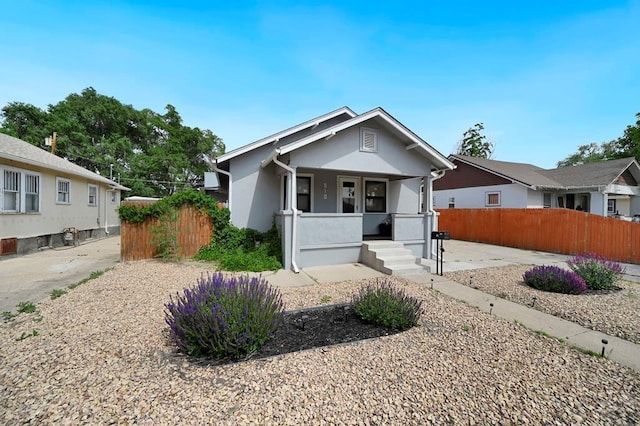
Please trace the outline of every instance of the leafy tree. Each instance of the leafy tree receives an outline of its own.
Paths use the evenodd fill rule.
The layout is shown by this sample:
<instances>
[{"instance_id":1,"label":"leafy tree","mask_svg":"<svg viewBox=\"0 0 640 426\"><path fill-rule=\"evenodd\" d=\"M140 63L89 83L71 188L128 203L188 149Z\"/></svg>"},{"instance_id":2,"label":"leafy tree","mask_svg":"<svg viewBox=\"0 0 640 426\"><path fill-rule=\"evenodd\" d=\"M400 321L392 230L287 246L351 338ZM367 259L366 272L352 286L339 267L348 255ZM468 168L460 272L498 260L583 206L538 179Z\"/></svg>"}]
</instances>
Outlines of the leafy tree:
<instances>
[{"instance_id":1,"label":"leafy tree","mask_svg":"<svg viewBox=\"0 0 640 426\"><path fill-rule=\"evenodd\" d=\"M177 110L171 105L167 105L165 114L159 114L149 109L137 110L130 105L125 105L114 98L99 94L94 88L88 87L79 94L73 93L57 104L51 105L44 111L32 105L16 102L10 103L0 111L0 130L44 149L44 138L56 131L58 136L56 154L72 162L104 176L111 176L132 189L130 195L155 196L165 196L182 189L202 186L204 173L209 170L211 159L225 151L224 143L212 131L184 126Z\"/></svg>"},{"instance_id":2,"label":"leafy tree","mask_svg":"<svg viewBox=\"0 0 640 426\"><path fill-rule=\"evenodd\" d=\"M39 146L44 146L44 139L48 135L46 130L48 118L47 113L39 108L33 105L20 102L11 102L1 109L0 116L3 119L0 122L0 131L23 140L26 140Z\"/></svg>"},{"instance_id":3,"label":"leafy tree","mask_svg":"<svg viewBox=\"0 0 640 426\"><path fill-rule=\"evenodd\" d=\"M486 139L486 136L481 134L481 131L485 129L483 123L477 123L466 131L464 132L462 140L458 146L457 151L457 155L462 155L480 158L490 159L493 153L494 144Z\"/></svg>"},{"instance_id":4,"label":"leafy tree","mask_svg":"<svg viewBox=\"0 0 640 426\"><path fill-rule=\"evenodd\" d=\"M636 116L637 120L635 125L628 125L622 136L609 142L604 142L600 144L593 143L579 146L577 152L570 155L557 163L558 167L577 165L604 161L614 159L630 157L634 157L640 162L640 112Z\"/></svg>"}]
</instances>

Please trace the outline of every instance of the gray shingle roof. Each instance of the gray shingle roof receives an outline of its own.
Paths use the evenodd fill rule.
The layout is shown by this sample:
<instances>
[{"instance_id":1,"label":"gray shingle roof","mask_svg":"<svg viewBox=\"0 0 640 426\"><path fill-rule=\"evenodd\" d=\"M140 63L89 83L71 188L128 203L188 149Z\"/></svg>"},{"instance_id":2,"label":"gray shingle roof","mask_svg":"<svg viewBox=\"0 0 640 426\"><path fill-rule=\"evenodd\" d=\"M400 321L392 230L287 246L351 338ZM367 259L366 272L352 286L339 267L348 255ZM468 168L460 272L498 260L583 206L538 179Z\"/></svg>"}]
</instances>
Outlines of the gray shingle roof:
<instances>
[{"instance_id":1,"label":"gray shingle roof","mask_svg":"<svg viewBox=\"0 0 640 426\"><path fill-rule=\"evenodd\" d=\"M121 190L129 190L129 188L123 186L107 178L97 174L37 147L19 139L2 133L0 133L0 158L17 161L76 176L85 178L92 181L99 182L109 185Z\"/></svg>"},{"instance_id":2,"label":"gray shingle roof","mask_svg":"<svg viewBox=\"0 0 640 426\"><path fill-rule=\"evenodd\" d=\"M610 184L634 162L634 157L626 158L595 163L584 164L577 166L567 166L543 171L542 173L549 178L561 182L564 186L569 187L598 186L605 186Z\"/></svg>"},{"instance_id":3,"label":"gray shingle roof","mask_svg":"<svg viewBox=\"0 0 640 426\"><path fill-rule=\"evenodd\" d=\"M574 166L570 166L553 169L545 169L529 164L508 162L458 155L451 155L450 158L458 160L495 174L531 187L542 188L554 188L558 189L579 187L583 188L609 185L615 181L618 176L635 163L634 175L638 175L638 165L633 157Z\"/></svg>"}]
</instances>

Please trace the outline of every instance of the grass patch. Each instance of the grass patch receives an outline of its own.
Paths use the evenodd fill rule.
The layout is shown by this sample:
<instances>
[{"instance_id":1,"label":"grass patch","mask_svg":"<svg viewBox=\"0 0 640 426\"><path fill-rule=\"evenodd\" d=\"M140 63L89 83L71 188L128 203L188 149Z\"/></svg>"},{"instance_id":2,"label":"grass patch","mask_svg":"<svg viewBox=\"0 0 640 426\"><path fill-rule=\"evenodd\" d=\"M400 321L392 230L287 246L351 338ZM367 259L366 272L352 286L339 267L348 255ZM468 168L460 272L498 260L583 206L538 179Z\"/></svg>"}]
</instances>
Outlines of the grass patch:
<instances>
[{"instance_id":1,"label":"grass patch","mask_svg":"<svg viewBox=\"0 0 640 426\"><path fill-rule=\"evenodd\" d=\"M599 358L605 358L602 354L591 350L586 349L576 346L570 346L574 349L584 354L593 356Z\"/></svg>"},{"instance_id":2,"label":"grass patch","mask_svg":"<svg viewBox=\"0 0 640 426\"><path fill-rule=\"evenodd\" d=\"M566 341L567 340L557 337L553 336L542 330L535 330L528 327L521 322L517 320L514 320L514 323L519 326L537 335L551 339L555 340L561 343L565 343Z\"/></svg>"},{"instance_id":3,"label":"grass patch","mask_svg":"<svg viewBox=\"0 0 640 426\"><path fill-rule=\"evenodd\" d=\"M9 322L13 320L17 317L17 314L14 313L9 311L3 311L1 315L2 315L3 322Z\"/></svg>"},{"instance_id":4,"label":"grass patch","mask_svg":"<svg viewBox=\"0 0 640 426\"><path fill-rule=\"evenodd\" d=\"M23 332L20 337L17 338L16 341L21 341L26 339L30 337L34 337L39 335L38 331L35 329L33 329L31 333L29 333Z\"/></svg>"},{"instance_id":5,"label":"grass patch","mask_svg":"<svg viewBox=\"0 0 640 426\"><path fill-rule=\"evenodd\" d=\"M17 308L17 312L20 313L32 313L37 311L36 305L29 301L23 301L18 303Z\"/></svg>"},{"instance_id":6,"label":"grass patch","mask_svg":"<svg viewBox=\"0 0 640 426\"><path fill-rule=\"evenodd\" d=\"M55 289L51 292L50 296L51 300L56 300L54 299L58 298L67 293L67 291L62 289Z\"/></svg>"},{"instance_id":7,"label":"grass patch","mask_svg":"<svg viewBox=\"0 0 640 426\"><path fill-rule=\"evenodd\" d=\"M76 283L69 285L67 288L71 290L89 281L97 278L101 276L106 272L112 269L113 268L106 268L108 269L95 271L90 273L88 277L81 280Z\"/></svg>"}]
</instances>

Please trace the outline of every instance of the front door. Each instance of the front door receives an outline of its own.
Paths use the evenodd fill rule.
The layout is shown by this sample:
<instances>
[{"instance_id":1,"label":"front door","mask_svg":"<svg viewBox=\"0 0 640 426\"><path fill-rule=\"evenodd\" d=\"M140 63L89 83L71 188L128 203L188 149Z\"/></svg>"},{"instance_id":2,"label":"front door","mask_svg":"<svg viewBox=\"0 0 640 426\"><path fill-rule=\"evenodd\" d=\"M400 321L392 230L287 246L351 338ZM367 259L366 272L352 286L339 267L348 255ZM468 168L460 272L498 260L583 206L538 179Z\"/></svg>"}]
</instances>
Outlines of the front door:
<instances>
[{"instance_id":1,"label":"front door","mask_svg":"<svg viewBox=\"0 0 640 426\"><path fill-rule=\"evenodd\" d=\"M339 213L358 213L361 211L360 204L360 179L353 177L339 177L338 182L338 204L337 208Z\"/></svg>"}]
</instances>

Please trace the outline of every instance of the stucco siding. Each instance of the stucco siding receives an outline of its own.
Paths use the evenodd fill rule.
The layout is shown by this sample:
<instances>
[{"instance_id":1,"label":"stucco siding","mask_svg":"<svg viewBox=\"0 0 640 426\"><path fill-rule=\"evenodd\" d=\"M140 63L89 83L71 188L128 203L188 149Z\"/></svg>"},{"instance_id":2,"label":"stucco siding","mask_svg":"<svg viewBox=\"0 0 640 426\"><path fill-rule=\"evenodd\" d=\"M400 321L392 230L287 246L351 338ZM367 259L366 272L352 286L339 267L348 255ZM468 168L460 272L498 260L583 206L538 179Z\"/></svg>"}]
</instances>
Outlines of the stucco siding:
<instances>
[{"instance_id":1,"label":"stucco siding","mask_svg":"<svg viewBox=\"0 0 640 426\"><path fill-rule=\"evenodd\" d=\"M420 194L421 178L413 178L394 181L390 181L388 193L389 199L389 211L396 213L417 214L420 210Z\"/></svg>"},{"instance_id":2,"label":"stucco siding","mask_svg":"<svg viewBox=\"0 0 640 426\"><path fill-rule=\"evenodd\" d=\"M405 144L397 140L392 134L370 122L366 122L361 126L347 129L326 140L318 141L290 153L291 166L300 166L338 170L348 170L352 173L371 173L390 174L408 176L423 176L429 174L430 168L426 159L412 150L406 150ZM377 152L368 152L360 151L360 131L361 127L375 130L377 137Z\"/></svg>"},{"instance_id":3,"label":"stucco siding","mask_svg":"<svg viewBox=\"0 0 640 426\"><path fill-rule=\"evenodd\" d=\"M230 169L233 179L231 210L231 222L236 226L242 228L246 227L256 229L260 231L266 231L271 227L273 214L279 211L280 196L279 192L280 184L280 179L278 175L278 166L273 163L264 168L260 166L262 161L268 157L273 148L269 145L247 153L241 157L230 160Z\"/></svg>"}]
</instances>

